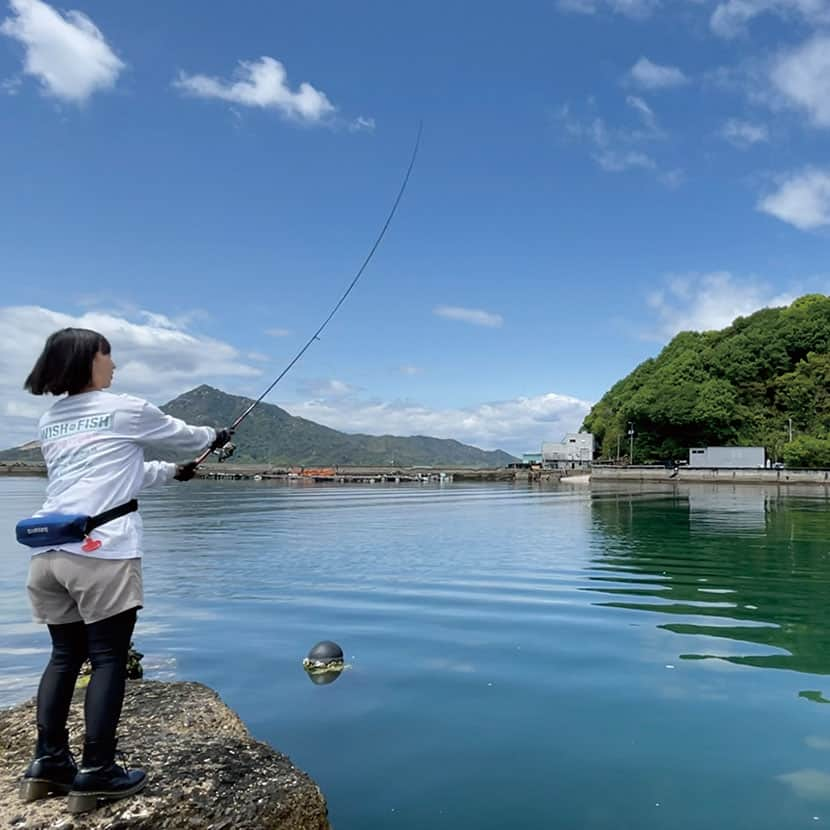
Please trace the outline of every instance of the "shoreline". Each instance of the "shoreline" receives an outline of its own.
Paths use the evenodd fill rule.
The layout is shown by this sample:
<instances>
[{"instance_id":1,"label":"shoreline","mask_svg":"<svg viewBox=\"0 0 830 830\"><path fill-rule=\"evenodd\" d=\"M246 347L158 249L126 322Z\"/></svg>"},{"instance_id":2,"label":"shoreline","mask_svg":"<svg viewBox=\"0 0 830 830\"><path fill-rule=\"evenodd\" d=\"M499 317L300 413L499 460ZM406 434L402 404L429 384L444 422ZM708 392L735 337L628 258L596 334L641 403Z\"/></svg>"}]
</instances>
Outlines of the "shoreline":
<instances>
[{"instance_id":1,"label":"shoreline","mask_svg":"<svg viewBox=\"0 0 830 830\"><path fill-rule=\"evenodd\" d=\"M340 465L324 467L309 467L260 463L249 464L221 463L206 463L197 470L196 478L211 480L251 480L297 482L302 483L419 483L432 482L447 483L455 481L500 481L557 480L567 473L578 473L582 471L548 470L535 470L508 468L468 468L456 466L398 466ZM0 476L46 476L46 465L42 462L14 461L0 463Z\"/></svg>"},{"instance_id":2,"label":"shoreline","mask_svg":"<svg viewBox=\"0 0 830 830\"><path fill-rule=\"evenodd\" d=\"M312 484L431 483L478 482L555 482L572 479L587 483L622 482L652 482L677 483L807 485L817 487L830 487L830 469L769 469L680 467L671 469L661 465L610 465L596 464L588 469L469 468L449 466L374 466L342 465L327 467L308 467L265 464L237 464L212 462L199 467L196 478L204 480L229 481L243 480L280 482L304 485ZM13 461L0 463L0 476L46 477L46 468L43 462Z\"/></svg>"},{"instance_id":3,"label":"shoreline","mask_svg":"<svg viewBox=\"0 0 830 830\"><path fill-rule=\"evenodd\" d=\"M761 484L787 486L792 485L807 485L815 487L830 487L830 470L822 469L769 469L681 467L671 469L663 466L647 465L618 466L612 465L594 465L591 471L591 482L652 482L675 483L701 483L734 485L747 484L756 485Z\"/></svg>"},{"instance_id":4,"label":"shoreline","mask_svg":"<svg viewBox=\"0 0 830 830\"><path fill-rule=\"evenodd\" d=\"M148 787L142 792L124 800L107 803L88 813L68 817L64 798L49 798L23 805L18 796L19 777L29 762L36 735L34 697L0 711L0 742L5 749L0 766L0 825L6 827L90 830L109 830L116 827L138 830L257 830L268 827L283 830L330 830L327 802L316 781L275 747L254 737L239 715L224 702L217 692L203 684L190 681L129 680L118 730L124 745L130 748L131 763L148 771ZM83 709L86 690L76 688L67 725L71 747L80 755L84 730Z\"/></svg>"}]
</instances>

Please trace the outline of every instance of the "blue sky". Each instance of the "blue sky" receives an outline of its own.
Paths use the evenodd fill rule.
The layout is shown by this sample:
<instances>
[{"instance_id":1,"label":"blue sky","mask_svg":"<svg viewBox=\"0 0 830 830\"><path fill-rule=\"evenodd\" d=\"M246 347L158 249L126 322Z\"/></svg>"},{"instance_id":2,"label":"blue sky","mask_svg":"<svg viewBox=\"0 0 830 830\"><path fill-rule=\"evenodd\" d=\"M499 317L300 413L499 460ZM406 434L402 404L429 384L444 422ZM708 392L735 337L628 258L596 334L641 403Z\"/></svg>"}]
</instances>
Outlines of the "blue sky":
<instances>
[{"instance_id":1,"label":"blue sky","mask_svg":"<svg viewBox=\"0 0 830 830\"><path fill-rule=\"evenodd\" d=\"M18 444L34 434L33 418L47 405L19 388L47 333L70 323L100 328L112 339L118 368L115 387L161 403L201 382L256 397L315 330L347 285L379 230L402 178L420 119L425 127L418 163L395 221L371 266L324 336L267 400L344 431L436 435L521 453L577 427L592 401L682 329L720 328L736 316L828 287L827 245L830 222L830 0L551 0L515 5L450 3L122 3L82 0L58 7L36 0L13 0L0 8L0 260L4 289L0 309L0 445Z\"/></svg>"}]
</instances>

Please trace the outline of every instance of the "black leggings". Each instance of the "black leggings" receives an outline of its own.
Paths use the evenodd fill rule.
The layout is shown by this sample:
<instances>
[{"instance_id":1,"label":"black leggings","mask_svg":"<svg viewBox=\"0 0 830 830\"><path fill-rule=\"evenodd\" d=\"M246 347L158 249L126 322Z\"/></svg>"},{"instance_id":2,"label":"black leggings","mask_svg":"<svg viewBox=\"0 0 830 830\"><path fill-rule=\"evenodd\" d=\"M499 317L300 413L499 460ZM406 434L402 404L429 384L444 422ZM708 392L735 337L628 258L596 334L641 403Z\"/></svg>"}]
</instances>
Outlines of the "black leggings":
<instances>
[{"instance_id":1,"label":"black leggings","mask_svg":"<svg viewBox=\"0 0 830 830\"><path fill-rule=\"evenodd\" d=\"M84 712L86 733L85 740L103 747L114 746L116 730L120 716L125 688L127 658L138 609L134 608L89 625L82 622L48 626L53 646L51 658L40 681L37 699L37 722L39 731L54 740L62 740L76 682L82 664L88 656L92 666L92 675L86 691Z\"/></svg>"}]
</instances>

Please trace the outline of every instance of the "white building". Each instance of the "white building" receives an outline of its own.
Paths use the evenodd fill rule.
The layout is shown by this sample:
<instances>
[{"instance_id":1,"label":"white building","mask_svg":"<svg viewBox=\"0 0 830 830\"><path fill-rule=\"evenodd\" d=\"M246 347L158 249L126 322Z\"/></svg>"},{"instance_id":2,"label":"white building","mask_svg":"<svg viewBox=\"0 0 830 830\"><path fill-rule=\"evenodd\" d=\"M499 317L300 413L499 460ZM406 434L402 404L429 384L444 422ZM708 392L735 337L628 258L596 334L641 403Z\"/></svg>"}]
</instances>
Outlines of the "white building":
<instances>
[{"instance_id":1,"label":"white building","mask_svg":"<svg viewBox=\"0 0 830 830\"><path fill-rule=\"evenodd\" d=\"M592 433L568 433L561 442L543 442L542 447L542 461L544 467L567 467L572 468L589 466L593 460L595 449L595 440Z\"/></svg>"}]
</instances>

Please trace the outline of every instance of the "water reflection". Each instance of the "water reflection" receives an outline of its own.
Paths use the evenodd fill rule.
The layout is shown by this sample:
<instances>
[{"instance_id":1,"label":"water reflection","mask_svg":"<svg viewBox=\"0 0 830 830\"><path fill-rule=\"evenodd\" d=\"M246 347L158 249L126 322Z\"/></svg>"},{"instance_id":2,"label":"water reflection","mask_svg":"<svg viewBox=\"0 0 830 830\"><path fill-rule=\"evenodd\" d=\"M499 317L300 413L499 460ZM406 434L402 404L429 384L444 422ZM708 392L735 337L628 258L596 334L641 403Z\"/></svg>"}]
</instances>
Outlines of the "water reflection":
<instances>
[{"instance_id":1,"label":"water reflection","mask_svg":"<svg viewBox=\"0 0 830 830\"><path fill-rule=\"evenodd\" d=\"M314 685L327 685L333 683L340 677L343 672L343 666L338 669L331 669L327 671L319 671L315 672L311 671L306 671L306 674Z\"/></svg>"},{"instance_id":2,"label":"water reflection","mask_svg":"<svg viewBox=\"0 0 830 830\"><path fill-rule=\"evenodd\" d=\"M689 527L692 532L703 533L717 533L737 531L743 533L766 533L767 494L755 488L718 488L714 487L688 490Z\"/></svg>"},{"instance_id":3,"label":"water reflection","mask_svg":"<svg viewBox=\"0 0 830 830\"><path fill-rule=\"evenodd\" d=\"M657 627L679 634L706 638L707 647L722 640L716 651L694 651L679 655L680 659L720 659L736 664L824 675L830 674L830 605L827 599L830 586L830 522L824 490L810 498L784 500L776 490L743 486L734 488L679 485L670 490L650 493L594 494L592 509L595 527L606 539L591 566L591 582L600 583L585 590L621 598L597 603L602 606L658 613L666 620ZM805 699L823 699L821 692L802 692Z\"/></svg>"},{"instance_id":4,"label":"water reflection","mask_svg":"<svg viewBox=\"0 0 830 830\"><path fill-rule=\"evenodd\" d=\"M806 768L789 773L779 775L776 779L791 787L794 795L809 801L830 801L830 773L821 770L810 768Z\"/></svg>"}]
</instances>

